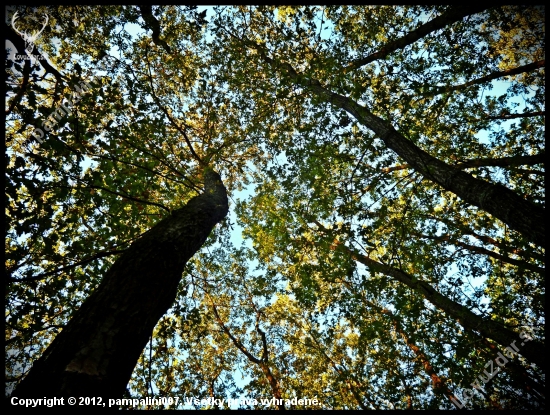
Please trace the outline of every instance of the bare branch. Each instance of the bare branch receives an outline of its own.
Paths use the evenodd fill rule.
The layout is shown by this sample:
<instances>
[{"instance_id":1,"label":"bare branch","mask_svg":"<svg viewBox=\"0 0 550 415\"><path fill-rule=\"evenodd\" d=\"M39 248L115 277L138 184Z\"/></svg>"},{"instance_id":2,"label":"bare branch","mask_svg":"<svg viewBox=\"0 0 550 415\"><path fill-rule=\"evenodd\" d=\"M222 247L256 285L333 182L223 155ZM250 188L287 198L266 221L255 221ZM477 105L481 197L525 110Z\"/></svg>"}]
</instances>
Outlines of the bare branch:
<instances>
[{"instance_id":1,"label":"bare branch","mask_svg":"<svg viewBox=\"0 0 550 415\"><path fill-rule=\"evenodd\" d=\"M526 65L521 66L503 71L495 71L485 76L459 85L438 87L432 89L423 95L423 97L432 97L440 94L464 90L471 86L481 84L496 79L508 76L511 76L536 70L545 66L545 60L540 60Z\"/></svg>"},{"instance_id":2,"label":"bare branch","mask_svg":"<svg viewBox=\"0 0 550 415\"><path fill-rule=\"evenodd\" d=\"M520 114L502 114L498 116L487 116L487 119L493 120L502 119L508 120L509 119L522 118L540 116L545 116L545 111L539 111L537 112L527 112Z\"/></svg>"}]
</instances>

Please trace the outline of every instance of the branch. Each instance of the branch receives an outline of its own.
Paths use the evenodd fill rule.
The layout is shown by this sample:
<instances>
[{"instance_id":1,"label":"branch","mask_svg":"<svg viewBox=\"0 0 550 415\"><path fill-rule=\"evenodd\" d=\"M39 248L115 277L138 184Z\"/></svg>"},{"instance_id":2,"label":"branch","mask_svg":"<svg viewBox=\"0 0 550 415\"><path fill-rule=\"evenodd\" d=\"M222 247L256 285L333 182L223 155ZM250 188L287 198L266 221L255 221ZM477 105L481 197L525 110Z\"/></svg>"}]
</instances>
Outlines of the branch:
<instances>
[{"instance_id":1,"label":"branch","mask_svg":"<svg viewBox=\"0 0 550 415\"><path fill-rule=\"evenodd\" d=\"M277 378L273 375L269 367L268 362L268 349L266 337L265 333L259 328L259 323L258 312L256 318L256 323L255 327L257 332L260 334L262 342L263 349L262 356L262 362L260 366L266 377L271 387L274 396L279 402L282 398L282 396ZM284 404L279 404L278 402L277 406L279 410L285 410Z\"/></svg>"},{"instance_id":2,"label":"branch","mask_svg":"<svg viewBox=\"0 0 550 415\"><path fill-rule=\"evenodd\" d=\"M459 163L456 167L461 169L473 167L496 166L505 167L510 166L529 165L533 165L545 163L545 152L534 155L524 156L519 155L517 156L504 157L500 158L485 158L468 160L463 162Z\"/></svg>"},{"instance_id":3,"label":"branch","mask_svg":"<svg viewBox=\"0 0 550 415\"><path fill-rule=\"evenodd\" d=\"M472 245L456 240L452 240L449 235L435 236L431 236L423 234L417 233L413 233L416 235L427 239L431 239L440 242L448 242L464 248L479 254L488 256L503 262L507 263L533 271L538 273L545 276L545 269L521 260L519 260L507 257L485 248Z\"/></svg>"},{"instance_id":4,"label":"branch","mask_svg":"<svg viewBox=\"0 0 550 415\"><path fill-rule=\"evenodd\" d=\"M171 116L164 106L160 102L160 100L156 94L154 89L151 71L148 64L148 75L151 88L151 92L153 97L159 108L167 117L174 126L183 136L193 156L198 162L201 166L205 166L206 164L197 154L194 149L184 129L179 126Z\"/></svg>"},{"instance_id":5,"label":"branch","mask_svg":"<svg viewBox=\"0 0 550 415\"><path fill-rule=\"evenodd\" d=\"M507 246L504 241L499 241L489 236L476 233L474 230L463 224L458 224L450 220L443 217L438 217L431 215L421 215L432 220L444 223L447 227L450 230L454 229L466 235L470 235L481 241L499 248L501 252L511 253L516 255L534 259L544 263L545 261L545 256L534 252L527 252L520 249Z\"/></svg>"},{"instance_id":6,"label":"branch","mask_svg":"<svg viewBox=\"0 0 550 415\"><path fill-rule=\"evenodd\" d=\"M364 255L349 247L334 237L334 232L326 228L316 220L312 220L320 230L333 239L331 249L340 251L354 260L363 264L372 271L381 273L407 286L415 292L421 295L428 301L457 321L465 328L479 333L483 336L494 340L505 347L519 338L519 334L498 322L473 313L469 308L443 295L427 282L417 278L400 269L384 264ZM536 363L544 372L546 362L545 345L538 341L530 341L518 352L530 361Z\"/></svg>"},{"instance_id":7,"label":"branch","mask_svg":"<svg viewBox=\"0 0 550 415\"><path fill-rule=\"evenodd\" d=\"M524 165L535 165L545 163L545 152L536 155L522 156L523 155L497 158L483 158L467 160L453 166L456 168L463 169L478 167L510 167ZM386 173L411 168L410 164L403 164L401 165L393 166L381 169L382 173Z\"/></svg>"},{"instance_id":8,"label":"branch","mask_svg":"<svg viewBox=\"0 0 550 415\"><path fill-rule=\"evenodd\" d=\"M546 237L544 229L541 224L545 223L545 209L533 203L504 186L479 179L450 165L426 152L394 128L392 124L371 112L369 108L358 103L352 99L324 88L318 80L299 73L289 64L278 62L267 56L265 47L249 40L242 41L257 50L262 59L272 66L276 67L297 84L308 89L322 101L333 105L348 112L360 123L375 132L388 148L392 150L410 164L413 169L429 180L452 192L469 204L475 206L499 219L511 228L519 232L536 244L544 246Z\"/></svg>"},{"instance_id":9,"label":"branch","mask_svg":"<svg viewBox=\"0 0 550 415\"><path fill-rule=\"evenodd\" d=\"M364 58L356 60L351 63L344 69L344 74L379 59L383 59L390 53L403 48L417 41L430 33L443 28L456 22L469 15L478 13L488 8L485 4L482 6L476 4L454 7L451 8L438 17L424 24L400 38L385 45L378 51Z\"/></svg>"},{"instance_id":10,"label":"branch","mask_svg":"<svg viewBox=\"0 0 550 415\"><path fill-rule=\"evenodd\" d=\"M8 283L30 281L34 281L43 279L51 275L57 274L57 273L69 270L88 263L94 260L112 255L115 255L127 251L125 250L113 250L115 251L102 252L77 262L68 266L62 267L55 270L44 273L34 276L30 277L20 278L19 279L10 277L7 280Z\"/></svg>"},{"instance_id":11,"label":"branch","mask_svg":"<svg viewBox=\"0 0 550 415\"><path fill-rule=\"evenodd\" d=\"M514 170L516 173L520 174L544 176L545 174L545 172L544 171L536 170L532 170L520 169L518 168Z\"/></svg>"},{"instance_id":12,"label":"branch","mask_svg":"<svg viewBox=\"0 0 550 415\"><path fill-rule=\"evenodd\" d=\"M142 18L145 22L146 27L152 30L152 39L154 43L158 46L162 47L169 53L171 53L171 50L167 43L159 37L161 32L160 24L158 20L153 16L152 11L152 5L138 5L139 10L140 8Z\"/></svg>"},{"instance_id":13,"label":"branch","mask_svg":"<svg viewBox=\"0 0 550 415\"><path fill-rule=\"evenodd\" d=\"M492 120L503 119L507 120L510 119L521 118L530 117L541 116L545 116L545 111L539 111L537 112L527 112L520 114L504 114L497 116L487 116L486 120L487 119Z\"/></svg>"},{"instance_id":14,"label":"branch","mask_svg":"<svg viewBox=\"0 0 550 415\"><path fill-rule=\"evenodd\" d=\"M421 95L424 97L432 97L444 93L463 90L473 85L480 84L496 79L507 76L511 76L532 71L545 66L545 60L538 60L540 61L533 62L529 64L514 68L503 71L496 71L490 74L463 84L452 86L435 87L430 91Z\"/></svg>"},{"instance_id":15,"label":"branch","mask_svg":"<svg viewBox=\"0 0 550 415\"><path fill-rule=\"evenodd\" d=\"M242 353L246 355L248 359L254 363L261 365L262 361L251 354L242 344L239 340L234 337L230 331L225 325L218 314L217 309L212 299L206 290L205 292L212 306L214 314L218 323L234 344Z\"/></svg>"},{"instance_id":16,"label":"branch","mask_svg":"<svg viewBox=\"0 0 550 415\"><path fill-rule=\"evenodd\" d=\"M171 210L163 205L160 204L155 202L151 202L144 200L125 194L114 191L104 187L92 185L89 186L83 186L82 189L95 189L104 190L112 194L123 197L123 198L135 201L139 203L151 205L159 207L165 210L171 214Z\"/></svg>"}]
</instances>

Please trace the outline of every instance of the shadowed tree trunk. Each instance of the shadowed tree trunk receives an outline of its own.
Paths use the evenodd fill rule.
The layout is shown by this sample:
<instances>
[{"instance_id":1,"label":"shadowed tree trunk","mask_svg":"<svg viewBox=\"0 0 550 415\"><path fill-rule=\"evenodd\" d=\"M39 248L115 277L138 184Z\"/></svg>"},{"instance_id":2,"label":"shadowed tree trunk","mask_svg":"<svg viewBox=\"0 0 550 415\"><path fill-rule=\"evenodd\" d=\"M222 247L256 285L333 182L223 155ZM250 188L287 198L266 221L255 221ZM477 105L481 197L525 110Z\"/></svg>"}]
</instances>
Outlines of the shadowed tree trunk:
<instances>
[{"instance_id":1,"label":"shadowed tree trunk","mask_svg":"<svg viewBox=\"0 0 550 415\"><path fill-rule=\"evenodd\" d=\"M362 124L373 130L388 147L401 157L413 168L427 179L436 183L455 194L466 202L489 213L523 235L529 240L541 246L545 246L545 209L529 201L502 185L488 182L474 177L432 156L417 146L394 128L390 123L375 115L366 108L347 97L332 92L322 87L318 80L303 82L300 78L299 85L310 86L312 91L320 98L350 113ZM298 74L288 65L291 77L299 79Z\"/></svg>"},{"instance_id":2,"label":"shadowed tree trunk","mask_svg":"<svg viewBox=\"0 0 550 415\"><path fill-rule=\"evenodd\" d=\"M333 250L338 250L348 255L354 260L363 264L372 271L382 273L403 284L422 295L427 300L456 320L465 328L478 333L484 337L492 339L505 348L514 342L522 343L518 353L530 361L536 364L544 371L546 370L546 356L544 344L536 340L528 339L521 333L517 333L498 322L476 314L466 307L441 294L427 282L419 279L401 270L374 260L367 256L361 254L335 238L333 233L314 218L312 221L317 225L322 232L329 236L329 239L325 239L325 243L330 243Z\"/></svg>"},{"instance_id":3,"label":"shadowed tree trunk","mask_svg":"<svg viewBox=\"0 0 550 415\"><path fill-rule=\"evenodd\" d=\"M121 398L137 361L156 324L174 302L185 264L201 247L216 224L228 214L228 202L226 190L218 174L207 167L204 171L205 192L193 198L183 207L174 211L135 242L111 267L98 287L82 305L68 324L54 340L12 394L17 397L77 397L82 396L110 398Z\"/></svg>"},{"instance_id":4,"label":"shadowed tree trunk","mask_svg":"<svg viewBox=\"0 0 550 415\"><path fill-rule=\"evenodd\" d=\"M465 328L477 332L482 336L492 339L505 348L514 342L522 343L518 353L537 365L544 371L546 370L546 356L544 344L538 341L526 339L521 333L517 333L509 329L499 322L485 318L474 313L466 307L441 294L428 283L419 279L400 270L376 261L351 249L335 240L336 248L348 254L355 260L363 264L373 271L382 273L406 285L423 296L428 301L455 319Z\"/></svg>"},{"instance_id":5,"label":"shadowed tree trunk","mask_svg":"<svg viewBox=\"0 0 550 415\"><path fill-rule=\"evenodd\" d=\"M415 170L429 180L452 192L469 204L475 206L499 219L510 227L538 245L545 246L545 212L544 208L525 199L520 195L498 183L491 183L473 176L432 156L408 139L393 127L391 123L377 116L366 107L347 97L334 92L322 86L320 81L298 72L288 63L282 63L275 59L270 57L264 47L252 41L242 40L244 44L257 50L262 59L275 69L279 70L296 84L311 91L318 99L348 112L360 123L376 133L388 148L392 150L403 159ZM544 60L524 68L527 72L544 66ZM497 79L496 75L490 79Z\"/></svg>"}]
</instances>

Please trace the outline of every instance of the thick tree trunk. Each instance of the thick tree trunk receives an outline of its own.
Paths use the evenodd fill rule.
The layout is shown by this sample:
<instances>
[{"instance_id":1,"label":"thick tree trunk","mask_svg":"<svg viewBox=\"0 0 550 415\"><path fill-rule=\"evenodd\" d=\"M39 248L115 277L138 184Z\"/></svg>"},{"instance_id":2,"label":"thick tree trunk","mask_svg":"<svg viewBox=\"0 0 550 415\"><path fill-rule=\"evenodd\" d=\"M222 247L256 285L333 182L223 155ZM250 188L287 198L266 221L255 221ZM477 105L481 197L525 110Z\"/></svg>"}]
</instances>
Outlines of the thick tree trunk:
<instances>
[{"instance_id":1,"label":"thick tree trunk","mask_svg":"<svg viewBox=\"0 0 550 415\"><path fill-rule=\"evenodd\" d=\"M393 128L390 123L378 117L351 99L324 89L317 80L313 80L306 82L297 82L303 85L308 85L317 96L330 103L345 110L355 117L358 121L375 132L389 148L401 157L413 168L427 179L437 183L445 189L452 192L468 203L489 213L523 235L529 240L541 246L545 246L545 209L526 200L511 190L499 184L490 183L474 177L458 168L449 165L425 152Z\"/></svg>"},{"instance_id":2,"label":"thick tree trunk","mask_svg":"<svg viewBox=\"0 0 550 415\"><path fill-rule=\"evenodd\" d=\"M244 41L247 45L256 49L265 62L281 70L297 84L308 89L318 98L348 112L360 123L375 132L385 144L389 148L402 158L415 170L429 180L452 192L468 203L489 213L523 235L530 241L545 247L545 209L530 202L506 187L499 184L493 184L477 178L432 156L417 146L394 128L391 123L375 115L367 108L359 104L352 99L324 88L318 80L299 73L288 63L281 63L269 57L263 47L251 41Z\"/></svg>"},{"instance_id":3,"label":"thick tree trunk","mask_svg":"<svg viewBox=\"0 0 550 415\"><path fill-rule=\"evenodd\" d=\"M142 236L121 256L109 270L98 287L83 304L68 324L36 362L27 376L14 391L13 397L84 397L121 398L137 361L156 324L174 302L185 264L204 243L214 226L228 214L228 203L226 191L219 175L209 168L204 168L205 192L193 198L182 208L175 211Z\"/></svg>"}]
</instances>

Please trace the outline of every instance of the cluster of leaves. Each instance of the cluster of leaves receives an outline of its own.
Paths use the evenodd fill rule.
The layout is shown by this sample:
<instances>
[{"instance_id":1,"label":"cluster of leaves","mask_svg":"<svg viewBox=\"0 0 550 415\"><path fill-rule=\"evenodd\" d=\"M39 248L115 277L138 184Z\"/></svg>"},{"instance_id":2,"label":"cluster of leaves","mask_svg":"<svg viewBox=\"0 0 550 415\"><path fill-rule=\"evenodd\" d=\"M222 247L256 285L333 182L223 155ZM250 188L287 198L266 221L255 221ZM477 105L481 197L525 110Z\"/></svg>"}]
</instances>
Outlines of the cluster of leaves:
<instances>
[{"instance_id":1,"label":"cluster of leaves","mask_svg":"<svg viewBox=\"0 0 550 415\"><path fill-rule=\"evenodd\" d=\"M539 328L533 342L544 342L544 246L441 185L430 168L420 169L398 154L361 114L364 108L383 125L390 125L419 150L481 181L503 185L537 208L544 208L544 8L509 6L494 8L359 6L217 7L209 17L192 7L106 7L45 8L52 20L38 44L63 76L48 73L45 67L8 66L7 171L7 392L21 378L121 252L167 214L201 190L197 160L210 162L223 176L245 244L239 247L231 240L231 219L220 225L186 268L175 305L157 326L128 386L128 397L156 396L318 398L324 408L453 408L451 397L470 385L507 345L466 320L498 324L504 332L521 333L522 328ZM544 406L542 367L517 355L467 403L473 408L539 408ZM61 127L39 145L31 139L32 127L50 114L77 83L97 72L92 62L116 50L99 88L87 94ZM246 188L245 200L234 199Z\"/></svg>"}]
</instances>

